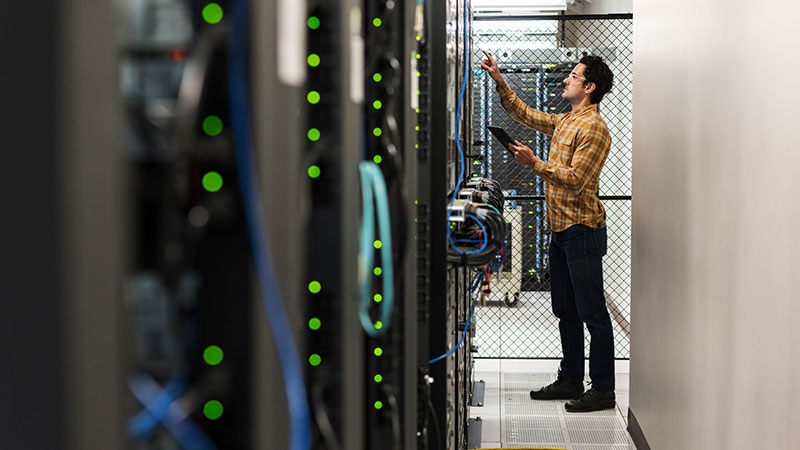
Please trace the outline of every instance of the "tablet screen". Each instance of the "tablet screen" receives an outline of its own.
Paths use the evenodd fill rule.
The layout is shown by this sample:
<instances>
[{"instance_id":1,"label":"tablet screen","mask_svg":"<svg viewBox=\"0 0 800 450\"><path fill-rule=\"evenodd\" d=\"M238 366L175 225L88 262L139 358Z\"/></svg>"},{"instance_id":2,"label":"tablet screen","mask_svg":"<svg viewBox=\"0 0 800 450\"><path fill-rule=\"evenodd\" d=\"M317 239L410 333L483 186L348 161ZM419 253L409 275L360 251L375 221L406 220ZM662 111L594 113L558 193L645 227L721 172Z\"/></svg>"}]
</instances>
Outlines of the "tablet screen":
<instances>
[{"instance_id":1,"label":"tablet screen","mask_svg":"<svg viewBox=\"0 0 800 450\"><path fill-rule=\"evenodd\" d=\"M495 137L502 145L513 157L514 155L512 151L509 147L509 144L514 143L515 140L509 136L507 132L503 128L492 126L486 126L492 133Z\"/></svg>"}]
</instances>

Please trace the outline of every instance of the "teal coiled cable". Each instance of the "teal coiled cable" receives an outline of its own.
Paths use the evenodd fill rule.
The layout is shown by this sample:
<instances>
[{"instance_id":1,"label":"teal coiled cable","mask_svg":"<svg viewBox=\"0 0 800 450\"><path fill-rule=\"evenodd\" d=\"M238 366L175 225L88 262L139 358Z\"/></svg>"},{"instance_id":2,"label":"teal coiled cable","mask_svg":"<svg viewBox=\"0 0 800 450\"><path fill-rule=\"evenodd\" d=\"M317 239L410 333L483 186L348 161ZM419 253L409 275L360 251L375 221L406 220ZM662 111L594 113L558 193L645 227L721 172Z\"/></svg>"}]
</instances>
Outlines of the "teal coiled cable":
<instances>
[{"instance_id":1,"label":"teal coiled cable","mask_svg":"<svg viewBox=\"0 0 800 450\"><path fill-rule=\"evenodd\" d=\"M388 330L392 314L394 297L394 274L393 270L391 224L387 190L383 174L375 162L363 161L358 164L361 177L363 210L361 223L359 269L359 283L361 300L359 310L360 321L366 333L372 337L383 336ZM381 244L380 248L382 275L383 299L381 305L380 326L373 322L369 312L373 301L370 296L372 275L371 269L374 261L375 229L376 217L378 226L378 233Z\"/></svg>"}]
</instances>

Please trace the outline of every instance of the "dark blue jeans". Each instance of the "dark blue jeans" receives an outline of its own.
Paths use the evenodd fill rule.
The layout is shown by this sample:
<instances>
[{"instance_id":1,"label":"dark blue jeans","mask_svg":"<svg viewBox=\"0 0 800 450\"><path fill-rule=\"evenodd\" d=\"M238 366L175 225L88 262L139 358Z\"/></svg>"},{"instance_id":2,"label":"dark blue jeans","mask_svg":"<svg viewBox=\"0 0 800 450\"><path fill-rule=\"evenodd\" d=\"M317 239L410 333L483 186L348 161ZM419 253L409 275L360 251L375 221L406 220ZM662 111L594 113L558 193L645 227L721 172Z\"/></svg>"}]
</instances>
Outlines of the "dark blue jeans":
<instances>
[{"instance_id":1,"label":"dark blue jeans","mask_svg":"<svg viewBox=\"0 0 800 450\"><path fill-rule=\"evenodd\" d=\"M584 380L584 322L590 334L589 370L593 388L605 392L615 390L615 371L613 330L605 300L603 284L602 257L607 253L607 231L605 227L593 228L583 225L575 225L561 232L552 232L549 252L552 305L554 314L558 319L563 355L558 374L565 379Z\"/></svg>"}]
</instances>

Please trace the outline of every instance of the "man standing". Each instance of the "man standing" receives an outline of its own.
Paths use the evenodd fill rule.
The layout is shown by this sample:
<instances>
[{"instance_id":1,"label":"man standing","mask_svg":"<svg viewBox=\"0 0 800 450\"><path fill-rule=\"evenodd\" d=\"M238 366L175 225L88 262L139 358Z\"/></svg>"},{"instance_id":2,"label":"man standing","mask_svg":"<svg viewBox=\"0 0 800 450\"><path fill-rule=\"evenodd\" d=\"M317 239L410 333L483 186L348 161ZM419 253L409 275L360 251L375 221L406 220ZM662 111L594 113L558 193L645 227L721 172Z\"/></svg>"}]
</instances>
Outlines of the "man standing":
<instances>
[{"instance_id":1,"label":"man standing","mask_svg":"<svg viewBox=\"0 0 800 450\"><path fill-rule=\"evenodd\" d=\"M585 412L615 408L615 375L613 329L604 298L602 260L607 250L606 212L597 195L600 175L610 150L611 138L606 124L598 111L598 104L611 87L614 76L602 58L595 56L584 56L564 81L563 98L571 102L571 113L551 114L535 110L519 99L504 80L497 63L486 51L481 66L494 80L504 108L513 119L535 130L553 136L547 162L537 158L531 149L517 141L509 145L517 162L528 167L546 182L545 196L548 220L552 231L549 253L552 306L554 315L558 318L563 355L556 382L530 393L530 398L538 400L564 399L566 411ZM590 333L589 369L592 388L584 392L584 322Z\"/></svg>"}]
</instances>

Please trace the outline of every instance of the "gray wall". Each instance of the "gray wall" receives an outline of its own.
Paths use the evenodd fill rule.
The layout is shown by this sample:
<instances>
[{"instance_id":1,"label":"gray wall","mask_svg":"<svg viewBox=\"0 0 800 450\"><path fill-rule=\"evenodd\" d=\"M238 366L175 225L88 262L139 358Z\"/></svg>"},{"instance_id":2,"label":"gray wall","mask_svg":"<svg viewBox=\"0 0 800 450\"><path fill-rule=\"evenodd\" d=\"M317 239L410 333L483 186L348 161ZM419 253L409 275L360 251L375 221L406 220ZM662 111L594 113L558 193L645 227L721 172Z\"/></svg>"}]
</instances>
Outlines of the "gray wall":
<instances>
[{"instance_id":1,"label":"gray wall","mask_svg":"<svg viewBox=\"0 0 800 450\"><path fill-rule=\"evenodd\" d=\"M632 330L630 406L653 449L711 449L796 448L800 435L800 392L796 378L800 370L800 340L794 318L800 317L800 238L795 234L800 215L797 138L800 96L795 79L800 63L795 56L800 29L795 22L800 6L774 0L759 3L756 9L751 3L698 0L676 4L653 0L636 0L634 11L634 109Z\"/></svg>"}]
</instances>

